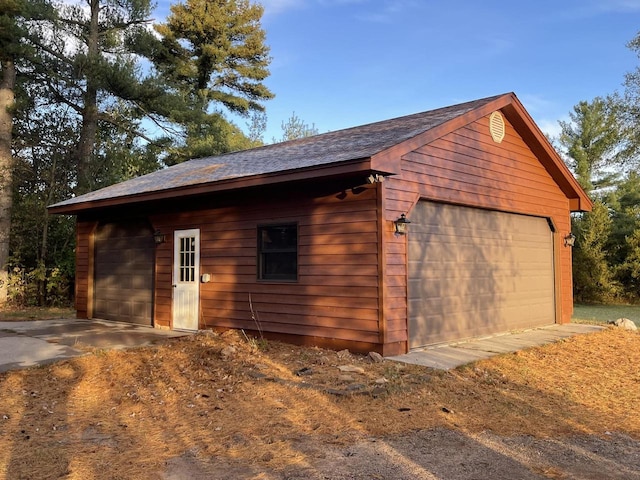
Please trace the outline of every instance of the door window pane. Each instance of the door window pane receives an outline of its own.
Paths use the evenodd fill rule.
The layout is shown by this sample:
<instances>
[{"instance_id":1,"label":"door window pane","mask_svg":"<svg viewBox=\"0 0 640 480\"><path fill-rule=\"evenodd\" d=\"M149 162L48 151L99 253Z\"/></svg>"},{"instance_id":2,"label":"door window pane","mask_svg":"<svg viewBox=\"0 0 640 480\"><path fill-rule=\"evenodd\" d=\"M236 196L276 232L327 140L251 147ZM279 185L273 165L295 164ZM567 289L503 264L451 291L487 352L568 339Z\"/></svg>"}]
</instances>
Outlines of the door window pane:
<instances>
[{"instance_id":1,"label":"door window pane","mask_svg":"<svg viewBox=\"0 0 640 480\"><path fill-rule=\"evenodd\" d=\"M179 276L181 282L195 282L195 237L184 237L180 239L180 255Z\"/></svg>"}]
</instances>

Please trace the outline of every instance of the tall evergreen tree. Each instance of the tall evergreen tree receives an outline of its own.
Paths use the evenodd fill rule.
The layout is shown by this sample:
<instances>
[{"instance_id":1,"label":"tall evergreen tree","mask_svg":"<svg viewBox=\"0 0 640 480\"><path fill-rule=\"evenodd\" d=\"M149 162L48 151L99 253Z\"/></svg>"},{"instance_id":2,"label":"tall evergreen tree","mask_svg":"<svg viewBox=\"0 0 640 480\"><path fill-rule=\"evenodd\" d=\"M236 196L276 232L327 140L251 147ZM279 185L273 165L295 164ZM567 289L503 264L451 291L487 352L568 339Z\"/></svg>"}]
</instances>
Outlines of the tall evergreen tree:
<instances>
[{"instance_id":1,"label":"tall evergreen tree","mask_svg":"<svg viewBox=\"0 0 640 480\"><path fill-rule=\"evenodd\" d=\"M588 303L607 302L613 300L620 292L619 286L614 279L614 273L608 261L606 246L612 227L612 222L607 206L598 201L594 203L593 211L574 219L573 229L576 233L576 247L573 252L573 265L574 295L577 301Z\"/></svg>"},{"instance_id":2,"label":"tall evergreen tree","mask_svg":"<svg viewBox=\"0 0 640 480\"><path fill-rule=\"evenodd\" d=\"M1 75L0 82L0 304L5 302L7 297L7 288L8 278L7 265L9 253L9 241L11 225L13 164L12 149L12 140L13 120L11 111L14 105L15 97L14 93L16 77L16 71L14 54L7 48L5 35L9 32L4 29L13 27L16 23L10 19L16 14L11 11L4 10L0 18L0 29L3 33L2 44L0 44L0 71ZM2 5L3 10L7 7Z\"/></svg>"},{"instance_id":3,"label":"tall evergreen tree","mask_svg":"<svg viewBox=\"0 0 640 480\"><path fill-rule=\"evenodd\" d=\"M634 123L624 96L613 95L606 98L597 97L591 102L580 102L570 114L571 122L561 122L562 133L559 140L569 164L581 185L596 202L594 210L574 218L574 228L577 234L573 263L574 275L574 290L577 301L600 302L618 301L631 292L634 281L628 260L635 247L629 240L640 226L639 199L640 178L633 170L639 145L636 141Z\"/></svg>"},{"instance_id":4,"label":"tall evergreen tree","mask_svg":"<svg viewBox=\"0 0 640 480\"><path fill-rule=\"evenodd\" d=\"M27 105L22 105L15 118L16 137L14 143L15 159L13 225L11 236L11 262L28 281L21 289L14 285L11 292L15 300L29 304L45 305L49 301L56 303L69 301L69 284L74 275L73 267L74 227L73 219L63 216L49 216L46 206L71 196L71 186L75 177L75 166L70 161L68 153L74 149L80 120L69 107L45 105L46 97L39 96L30 88L31 97Z\"/></svg>"},{"instance_id":5,"label":"tall evergreen tree","mask_svg":"<svg viewBox=\"0 0 640 480\"><path fill-rule=\"evenodd\" d=\"M53 17L53 10L47 0L0 0L0 305L6 301L8 277L7 266L9 252L13 198L13 184L14 162L12 154L13 130L13 119L15 108L15 92L19 69L32 62L34 53L29 44L29 23L40 19Z\"/></svg>"},{"instance_id":6,"label":"tall evergreen tree","mask_svg":"<svg viewBox=\"0 0 640 480\"><path fill-rule=\"evenodd\" d=\"M640 66L636 66L634 70L626 74L625 79L625 89L624 96L621 103L623 107L623 111L628 125L632 126L633 136L633 140L636 145L640 145L640 111ZM627 45L637 56L640 61L640 31ZM639 161L635 161L635 166L637 167Z\"/></svg>"},{"instance_id":7,"label":"tall evergreen tree","mask_svg":"<svg viewBox=\"0 0 640 480\"><path fill-rule=\"evenodd\" d=\"M40 36L40 46L47 54L42 63L42 74L38 80L47 85L55 102L71 107L81 118L78 141L71 155L76 166L77 177L75 188L75 194L84 193L101 185L96 183L97 172L100 168L98 157L100 149L101 129L109 127L118 129L120 134L132 136L137 139L151 140L141 126L140 119L144 117L163 116L173 102L167 87L156 79L144 74L139 63L137 37L150 26L151 0L87 0L63 5L60 9L59 20Z\"/></svg>"},{"instance_id":8,"label":"tall evergreen tree","mask_svg":"<svg viewBox=\"0 0 640 480\"><path fill-rule=\"evenodd\" d=\"M165 24L156 25L156 30L161 36L161 46L152 46L148 52L162 78L171 83L183 96L190 108L173 112L172 119L182 126L186 139L179 150L173 152L173 162L196 157L221 153L253 145L242 136L240 130L227 121L220 108L225 108L230 112L244 116L264 110L263 102L274 96L263 82L269 74L268 66L270 62L269 49L265 43L265 33L260 24L263 7L246 0L188 0L171 6L171 12Z\"/></svg>"},{"instance_id":9,"label":"tall evergreen tree","mask_svg":"<svg viewBox=\"0 0 640 480\"><path fill-rule=\"evenodd\" d=\"M0 99L0 305L6 301L8 277L7 264L9 253L9 240L11 228L13 162L11 146L13 123L11 109L14 104L14 92L16 75L14 62L13 58L1 58Z\"/></svg>"},{"instance_id":10,"label":"tall evergreen tree","mask_svg":"<svg viewBox=\"0 0 640 480\"><path fill-rule=\"evenodd\" d=\"M251 143L251 147L255 147L264 145L264 134L266 130L267 126L267 117L266 112L262 111L256 111L251 114L250 122L247 124L248 128L248 138Z\"/></svg>"},{"instance_id":11,"label":"tall evergreen tree","mask_svg":"<svg viewBox=\"0 0 640 480\"><path fill-rule=\"evenodd\" d=\"M164 73L177 82L201 110L206 112L212 102L220 103L235 113L246 114L254 110L263 111L262 101L270 99L274 96L262 82L269 74L268 66L270 62L269 49L265 43L265 32L259 24L264 8L247 0L189 0L173 5L166 23L155 27L163 38L165 58L157 58L157 64Z\"/></svg>"},{"instance_id":12,"label":"tall evergreen tree","mask_svg":"<svg viewBox=\"0 0 640 480\"><path fill-rule=\"evenodd\" d=\"M613 97L603 98L597 97L591 102L581 101L574 108L570 115L571 122L560 122L561 130L559 141L568 159L569 166L575 172L577 179L586 192L590 194L600 188L610 186L618 174L615 168L620 166L628 155L627 140L627 133L620 119L618 105Z\"/></svg>"},{"instance_id":13,"label":"tall evergreen tree","mask_svg":"<svg viewBox=\"0 0 640 480\"><path fill-rule=\"evenodd\" d=\"M616 271L616 276L625 288L629 287L637 281L629 276L630 272L621 266L628 264L628 260L635 247L630 241L636 232L640 232L640 175L636 172L631 172L618 182L615 189L604 196L603 200L611 210L612 228L606 246L610 263ZM633 289L636 293L640 291Z\"/></svg>"}]
</instances>

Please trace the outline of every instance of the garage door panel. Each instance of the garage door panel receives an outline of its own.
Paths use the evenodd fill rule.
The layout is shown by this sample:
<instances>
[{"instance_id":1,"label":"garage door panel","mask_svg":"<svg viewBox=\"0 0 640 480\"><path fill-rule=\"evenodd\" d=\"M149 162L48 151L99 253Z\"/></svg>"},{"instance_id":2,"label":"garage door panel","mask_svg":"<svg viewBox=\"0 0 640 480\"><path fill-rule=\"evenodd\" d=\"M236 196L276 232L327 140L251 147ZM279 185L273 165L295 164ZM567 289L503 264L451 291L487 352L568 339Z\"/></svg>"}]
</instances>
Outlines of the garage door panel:
<instances>
[{"instance_id":1,"label":"garage door panel","mask_svg":"<svg viewBox=\"0 0 640 480\"><path fill-rule=\"evenodd\" d=\"M419 320L419 329L411 332L412 337L416 335L425 338L429 338L429 344L434 344L453 341L514 330L530 328L532 318L520 317L516 322L512 319L522 310L518 307L505 309L499 314L487 311L478 311L468 315L464 318L457 318L454 323L451 317L438 313L422 316Z\"/></svg>"},{"instance_id":2,"label":"garage door panel","mask_svg":"<svg viewBox=\"0 0 640 480\"><path fill-rule=\"evenodd\" d=\"M553 323L555 313L552 235L546 219L421 201L412 212L412 222L409 240L409 328L411 347L521 328Z\"/></svg>"},{"instance_id":3,"label":"garage door panel","mask_svg":"<svg viewBox=\"0 0 640 480\"><path fill-rule=\"evenodd\" d=\"M482 317L485 312L498 318L505 311L512 308L533 307L538 306L543 307L548 304L532 297L509 298L504 301L500 309L496 309L488 302L492 300L505 300L505 297L486 295L474 297L474 301L469 302L467 297L463 296L455 297L447 297L437 301L433 297L424 301L411 301L409 306L420 307L420 311L419 315L424 315L433 316L436 312L439 314L446 314L449 318L453 318L457 315L466 317ZM518 313L518 316L512 320L516 322L521 318L535 317L539 313L525 310Z\"/></svg>"},{"instance_id":4,"label":"garage door panel","mask_svg":"<svg viewBox=\"0 0 640 480\"><path fill-rule=\"evenodd\" d=\"M481 238L474 238L469 236L453 235L415 235L412 229L410 248L409 252L418 255L424 252L427 244L435 239L443 245L442 251L460 252L470 248L474 249L481 248L481 251L488 253L495 253L496 249L507 247L513 248L515 243L518 249L534 248L543 249L548 245L548 238L544 237L528 235L515 235L508 233L502 233L499 237L491 238L487 237ZM484 235L486 232L478 231L472 232L477 235ZM412 224L410 228L415 228Z\"/></svg>"},{"instance_id":5,"label":"garage door panel","mask_svg":"<svg viewBox=\"0 0 640 480\"><path fill-rule=\"evenodd\" d=\"M497 312L492 309L478 307L470 309L467 311L461 310L456 314L460 316L457 322L453 322L448 310L443 306L428 312L421 313L420 318L427 320L420 323L420 327L424 329L430 336L432 333L441 334L446 331L456 332L456 335L466 332L474 333L478 331L492 330L497 326L507 330L512 329L514 325L526 326L533 316L519 315L520 311L520 305L512 305L504 308ZM490 318L491 322L483 322L479 320ZM468 338L465 335L457 338L458 339ZM512 318L518 313L517 319ZM439 328L433 328L439 326Z\"/></svg>"},{"instance_id":6,"label":"garage door panel","mask_svg":"<svg viewBox=\"0 0 640 480\"><path fill-rule=\"evenodd\" d=\"M510 269L517 269L521 266L533 268L544 263L549 264L551 260L549 256L548 244L534 243L523 245L516 250L511 250L510 245L514 242L506 242L502 245L498 246L493 245L489 246L483 245L480 241L473 244L460 243L456 245L457 250L449 249L437 251L437 258L433 258L434 252L429 249L414 247L409 247L409 272L418 274L420 271L431 268L447 269L452 264L469 263L479 268L484 263L491 262L491 267L485 266L484 268L496 269L500 267L504 268L508 265ZM442 239L435 237L424 244L443 241Z\"/></svg>"},{"instance_id":7,"label":"garage door panel","mask_svg":"<svg viewBox=\"0 0 640 480\"><path fill-rule=\"evenodd\" d=\"M131 283L131 288L137 290L141 289L144 290L151 288L153 283L151 275L135 275L130 277Z\"/></svg>"},{"instance_id":8,"label":"garage door panel","mask_svg":"<svg viewBox=\"0 0 640 480\"><path fill-rule=\"evenodd\" d=\"M491 302L499 302L503 305L518 305L549 304L545 297L547 290L539 288L528 288L528 284L519 282L518 283L504 284L504 288L500 291L488 286L480 286L480 288L474 288L466 286L456 289L451 286L432 288L428 288L423 286L419 287L421 297L418 299L412 299L411 302L419 302L427 311L442 305L446 307L453 302L465 302L471 307L476 308L476 305L484 305ZM450 294L453 290L457 293L454 295Z\"/></svg>"},{"instance_id":9,"label":"garage door panel","mask_svg":"<svg viewBox=\"0 0 640 480\"><path fill-rule=\"evenodd\" d=\"M477 270L460 273L449 271L430 270L422 272L421 279L416 279L410 276L409 284L411 288L419 289L415 293L438 292L438 294L454 291L464 291L480 293L484 291L503 292L507 289L532 291L541 290L548 291L548 283L551 279L547 272L537 269L529 271L526 277L520 276L517 272L511 275L506 271L501 272L495 271L482 271ZM456 268L466 268L465 264L459 264Z\"/></svg>"},{"instance_id":10,"label":"garage door panel","mask_svg":"<svg viewBox=\"0 0 640 480\"><path fill-rule=\"evenodd\" d=\"M155 246L153 239L153 231L146 220L141 219L100 225L96 234L95 255L95 298L94 317L132 323L150 325L152 321L153 277Z\"/></svg>"},{"instance_id":11,"label":"garage door panel","mask_svg":"<svg viewBox=\"0 0 640 480\"><path fill-rule=\"evenodd\" d=\"M470 282L473 280L490 282L494 284L507 279L512 279L522 269L512 268L508 265L497 265L485 268L480 265L469 262L447 262L445 269L437 268L429 268L410 271L409 278L414 282L422 280L429 281L429 288L433 287L433 280L440 279L443 281L450 281L455 282L456 280ZM421 276L417 280L411 273ZM478 282L470 284L475 286ZM460 271L455 270L460 269Z\"/></svg>"}]
</instances>

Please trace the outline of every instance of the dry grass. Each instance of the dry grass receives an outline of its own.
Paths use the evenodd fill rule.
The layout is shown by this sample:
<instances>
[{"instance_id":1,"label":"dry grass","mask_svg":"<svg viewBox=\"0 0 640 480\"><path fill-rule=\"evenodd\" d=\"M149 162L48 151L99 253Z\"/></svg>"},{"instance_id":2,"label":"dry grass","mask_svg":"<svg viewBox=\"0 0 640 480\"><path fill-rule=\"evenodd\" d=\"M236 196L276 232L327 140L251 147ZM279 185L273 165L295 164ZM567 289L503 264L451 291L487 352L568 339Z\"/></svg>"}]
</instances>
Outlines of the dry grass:
<instances>
[{"instance_id":1,"label":"dry grass","mask_svg":"<svg viewBox=\"0 0 640 480\"><path fill-rule=\"evenodd\" d=\"M13 321L22 321L45 320L67 318L71 318L75 317L75 310L70 308L38 307L17 307L3 306L0 312L0 322Z\"/></svg>"},{"instance_id":2,"label":"dry grass","mask_svg":"<svg viewBox=\"0 0 640 480\"><path fill-rule=\"evenodd\" d=\"M640 335L610 328L600 333L574 337L565 341L487 360L447 373L389 362L373 363L366 357L274 343L259 348L236 334L203 334L172 341L166 345L123 352L96 351L88 356L39 368L0 374L0 476L8 479L35 478L156 478L168 459L186 453L267 466L274 468L306 464L311 454L310 445L345 444L367 436L402 434L413 430L446 427L472 433L487 430L500 434L529 434L541 437L621 432L640 439L640 419L631 409L640 402ZM340 365L361 366L365 374L351 373L353 380L341 379ZM302 368L311 368L311 374L297 375Z\"/></svg>"}]
</instances>

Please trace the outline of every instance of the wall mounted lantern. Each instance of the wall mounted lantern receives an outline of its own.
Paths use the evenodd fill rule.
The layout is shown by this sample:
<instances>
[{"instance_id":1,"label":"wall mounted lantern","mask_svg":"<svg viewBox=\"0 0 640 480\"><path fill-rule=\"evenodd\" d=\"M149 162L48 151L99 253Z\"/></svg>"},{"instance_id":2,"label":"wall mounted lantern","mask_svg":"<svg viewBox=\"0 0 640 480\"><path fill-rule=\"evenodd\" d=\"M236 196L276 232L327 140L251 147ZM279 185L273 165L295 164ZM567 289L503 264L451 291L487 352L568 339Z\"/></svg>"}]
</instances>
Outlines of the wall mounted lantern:
<instances>
[{"instance_id":1,"label":"wall mounted lantern","mask_svg":"<svg viewBox=\"0 0 640 480\"><path fill-rule=\"evenodd\" d=\"M394 221L395 229L395 233L399 235L405 235L407 231L407 225L411 223L410 221L406 219L406 215L403 213L398 219Z\"/></svg>"},{"instance_id":2,"label":"wall mounted lantern","mask_svg":"<svg viewBox=\"0 0 640 480\"><path fill-rule=\"evenodd\" d=\"M383 175L379 174L375 173L377 174L371 174L366 178L366 182L369 184L379 183L383 182L385 177Z\"/></svg>"},{"instance_id":3,"label":"wall mounted lantern","mask_svg":"<svg viewBox=\"0 0 640 480\"><path fill-rule=\"evenodd\" d=\"M156 230L153 235L155 244L158 245L163 243L166 241L165 234L163 234L160 230Z\"/></svg>"},{"instance_id":4,"label":"wall mounted lantern","mask_svg":"<svg viewBox=\"0 0 640 480\"><path fill-rule=\"evenodd\" d=\"M573 233L568 233L564 238L564 246L567 247L573 247L575 243L576 237Z\"/></svg>"}]
</instances>

